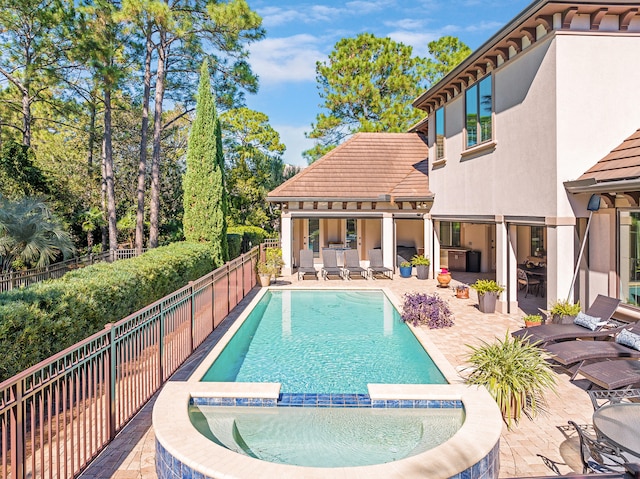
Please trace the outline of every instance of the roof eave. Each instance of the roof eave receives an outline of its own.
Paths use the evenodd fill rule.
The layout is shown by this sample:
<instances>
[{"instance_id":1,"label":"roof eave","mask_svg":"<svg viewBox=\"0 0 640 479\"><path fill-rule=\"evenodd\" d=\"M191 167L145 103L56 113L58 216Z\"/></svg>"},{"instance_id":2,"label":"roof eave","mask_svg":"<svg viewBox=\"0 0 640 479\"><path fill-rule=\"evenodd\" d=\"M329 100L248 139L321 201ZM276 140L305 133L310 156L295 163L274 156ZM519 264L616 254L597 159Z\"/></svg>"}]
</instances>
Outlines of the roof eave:
<instances>
[{"instance_id":1,"label":"roof eave","mask_svg":"<svg viewBox=\"0 0 640 479\"><path fill-rule=\"evenodd\" d=\"M636 178L610 181L598 181L590 177L589 179L569 181L563 183L567 191L574 194L581 193L593 193L600 192L611 193L629 191L640 191L640 178Z\"/></svg>"}]
</instances>

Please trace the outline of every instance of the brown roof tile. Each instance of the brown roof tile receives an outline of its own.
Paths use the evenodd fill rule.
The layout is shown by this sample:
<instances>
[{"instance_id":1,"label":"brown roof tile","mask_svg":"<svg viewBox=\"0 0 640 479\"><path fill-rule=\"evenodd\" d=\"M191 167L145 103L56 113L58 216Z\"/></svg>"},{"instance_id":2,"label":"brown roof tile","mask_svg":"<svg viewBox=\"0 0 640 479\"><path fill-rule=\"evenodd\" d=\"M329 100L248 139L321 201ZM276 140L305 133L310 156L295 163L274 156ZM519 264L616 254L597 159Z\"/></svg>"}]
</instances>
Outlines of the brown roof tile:
<instances>
[{"instance_id":1,"label":"brown roof tile","mask_svg":"<svg viewBox=\"0 0 640 479\"><path fill-rule=\"evenodd\" d=\"M582 175L578 180L593 179L597 181L616 181L628 179L640 178L640 129L639 129Z\"/></svg>"},{"instance_id":2,"label":"brown roof tile","mask_svg":"<svg viewBox=\"0 0 640 479\"><path fill-rule=\"evenodd\" d=\"M433 196L429 190L427 165L428 149L425 138L416 133L357 133L348 140L321 158L298 174L269 193L268 198L273 201L284 199L292 201L300 201L304 199L331 200L357 199L362 200L378 200L383 195L401 196L405 200L413 199L417 200Z\"/></svg>"}]
</instances>

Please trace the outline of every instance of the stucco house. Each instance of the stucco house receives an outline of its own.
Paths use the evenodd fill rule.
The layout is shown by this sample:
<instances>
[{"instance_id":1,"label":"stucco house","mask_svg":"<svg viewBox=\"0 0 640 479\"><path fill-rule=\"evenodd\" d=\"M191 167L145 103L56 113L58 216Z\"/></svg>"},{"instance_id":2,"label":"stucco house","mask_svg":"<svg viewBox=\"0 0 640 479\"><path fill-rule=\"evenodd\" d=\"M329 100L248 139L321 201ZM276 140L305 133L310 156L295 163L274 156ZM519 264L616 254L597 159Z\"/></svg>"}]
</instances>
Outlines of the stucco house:
<instances>
[{"instance_id":1,"label":"stucco house","mask_svg":"<svg viewBox=\"0 0 640 479\"><path fill-rule=\"evenodd\" d=\"M368 247L382 247L386 265L394 265L397 246L408 241L402 223L405 210L416 224L415 246L432 258L432 271L442 266L465 269L465 251L479 251L479 265L482 272L495 272L496 280L507 287L498 304L499 311L514 312L517 305L517 266L531 256L547 264L546 304L570 297L589 305L597 292L628 299L630 284L621 284L620 268L636 268L625 263L628 247L616 242L618 235L631 235L625 222L634 222L639 197L631 190L606 190L602 176L589 177L629 134L640 126L640 109L635 95L640 79L640 15L640 1L569 1L539 0L532 3L439 82L414 101L413 106L425 111L427 118L417 132L407 133L405 139L426 134L428 178L422 179L427 187L414 197L407 191L397 197L387 188L389 201L377 215L378 226L365 222L368 233L380 226L380 237L357 245L364 261ZM371 184L370 175L383 169L395 170L393 151L381 152L389 155L377 161L372 169L364 160L345 176L333 168L332 152L313 166L269 194L269 200L284 204L281 236L285 261L290 268L295 264L295 250L304 247L308 231L293 222L297 217L317 217L332 209L328 205L354 195L346 185L341 190L327 189L317 203L294 185L305 185L305 175L323 170L328 182L344 179L357 184ZM595 186L585 184L585 179L601 186L604 196L591 226L590 241L574 288L571 281L589 216L587 206L591 192L601 191ZM379 208L362 210L371 199L352 199L354 211L360 211L363 219ZM333 237L327 224L325 242L326 247ZM622 171L613 181L627 181ZM342 146L359 142L356 135ZM369 151L358 153L365 160ZM384 142L380 133L374 142ZM399 197L403 208L395 207Z\"/></svg>"}]
</instances>

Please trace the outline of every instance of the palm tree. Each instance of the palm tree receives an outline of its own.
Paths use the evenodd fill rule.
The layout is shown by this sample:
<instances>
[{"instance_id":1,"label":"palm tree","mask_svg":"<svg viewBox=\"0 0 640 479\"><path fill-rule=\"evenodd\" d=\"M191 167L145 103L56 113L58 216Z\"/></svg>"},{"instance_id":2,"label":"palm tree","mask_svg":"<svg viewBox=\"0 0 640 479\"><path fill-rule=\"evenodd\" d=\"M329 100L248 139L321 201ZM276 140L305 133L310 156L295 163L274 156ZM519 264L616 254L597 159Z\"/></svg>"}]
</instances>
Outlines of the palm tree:
<instances>
[{"instance_id":1,"label":"palm tree","mask_svg":"<svg viewBox=\"0 0 640 479\"><path fill-rule=\"evenodd\" d=\"M0 196L0 272L8 272L13 268L14 262L19 261L27 265L38 267L45 267L60 255L66 258L73 254L75 250L71 237L62 227L60 222L43 201L37 198L26 197L14 202L7 200Z\"/></svg>"},{"instance_id":2,"label":"palm tree","mask_svg":"<svg viewBox=\"0 0 640 479\"><path fill-rule=\"evenodd\" d=\"M89 253L91 253L93 246L93 232L98 228L106 225L106 221L104 219L103 214L100 208L96 206L92 206L89 210L85 211L82 215L82 230L87 233L87 248Z\"/></svg>"}]
</instances>

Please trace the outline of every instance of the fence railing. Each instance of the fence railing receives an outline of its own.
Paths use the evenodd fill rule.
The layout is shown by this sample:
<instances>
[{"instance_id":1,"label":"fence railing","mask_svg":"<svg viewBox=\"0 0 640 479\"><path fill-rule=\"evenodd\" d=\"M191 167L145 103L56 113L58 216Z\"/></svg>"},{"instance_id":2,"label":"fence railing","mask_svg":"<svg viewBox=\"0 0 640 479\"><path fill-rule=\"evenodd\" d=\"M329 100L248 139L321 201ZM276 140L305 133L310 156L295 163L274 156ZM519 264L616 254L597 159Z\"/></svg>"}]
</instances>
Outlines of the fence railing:
<instances>
[{"instance_id":1,"label":"fence railing","mask_svg":"<svg viewBox=\"0 0 640 479\"><path fill-rule=\"evenodd\" d=\"M44 268L37 268L0 274L0 292L8 291L16 288L28 286L32 284L50 279L56 279L61 277L69 271L100 262L106 261L111 262L122 259L127 259L137 256L136 249L119 249L96 254L90 254L74 258L50 265Z\"/></svg>"},{"instance_id":2,"label":"fence railing","mask_svg":"<svg viewBox=\"0 0 640 479\"><path fill-rule=\"evenodd\" d=\"M103 330L0 384L0 479L74 478L96 456L219 324L256 283L255 267L260 250L257 246L249 252L124 319L106 326Z\"/></svg>"}]
</instances>

